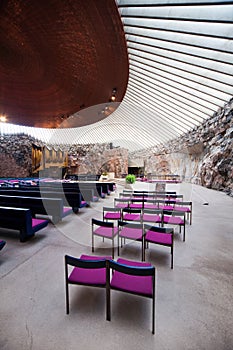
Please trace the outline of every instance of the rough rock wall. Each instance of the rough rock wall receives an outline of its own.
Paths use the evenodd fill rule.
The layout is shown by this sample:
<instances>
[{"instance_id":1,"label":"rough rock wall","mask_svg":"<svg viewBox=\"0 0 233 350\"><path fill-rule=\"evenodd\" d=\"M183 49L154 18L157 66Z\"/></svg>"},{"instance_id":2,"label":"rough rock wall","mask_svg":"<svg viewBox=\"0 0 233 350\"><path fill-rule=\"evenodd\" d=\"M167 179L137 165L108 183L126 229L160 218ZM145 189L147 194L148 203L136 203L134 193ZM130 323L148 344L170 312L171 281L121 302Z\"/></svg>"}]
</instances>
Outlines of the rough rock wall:
<instances>
[{"instance_id":1,"label":"rough rock wall","mask_svg":"<svg viewBox=\"0 0 233 350\"><path fill-rule=\"evenodd\" d=\"M221 190L233 195L233 97L224 107L219 109L213 116L197 127L187 133L165 145L160 145L147 150L141 151L140 155L145 161L146 166L144 170L148 173L154 173L159 175L170 174L177 174L181 176L184 181L195 183L212 189ZM138 157L139 153L135 154L131 154L129 158Z\"/></svg>"},{"instance_id":2,"label":"rough rock wall","mask_svg":"<svg viewBox=\"0 0 233 350\"><path fill-rule=\"evenodd\" d=\"M92 144L88 145L58 146L65 151L68 151L69 165L73 169L75 173L84 174L100 174L104 172L114 172L116 177L120 177L122 173L127 173L128 167L128 150L120 148L113 148L109 142L108 144ZM32 143L36 144L39 146L46 146L43 143L30 136L22 134L16 135L5 135L0 137L0 177L25 177L32 176Z\"/></svg>"},{"instance_id":3,"label":"rough rock wall","mask_svg":"<svg viewBox=\"0 0 233 350\"><path fill-rule=\"evenodd\" d=\"M71 146L68 152L69 154L69 166L74 168L76 173L83 174L100 174L104 172L114 172L116 177L120 177L122 173L127 173L128 169L128 150L121 148L112 148L108 142L107 144L99 144L79 145L75 145Z\"/></svg>"},{"instance_id":4,"label":"rough rock wall","mask_svg":"<svg viewBox=\"0 0 233 350\"><path fill-rule=\"evenodd\" d=\"M32 162L32 143L35 142L35 139L23 134L17 135L5 135L0 137L0 177L26 177L31 176Z\"/></svg>"}]
</instances>

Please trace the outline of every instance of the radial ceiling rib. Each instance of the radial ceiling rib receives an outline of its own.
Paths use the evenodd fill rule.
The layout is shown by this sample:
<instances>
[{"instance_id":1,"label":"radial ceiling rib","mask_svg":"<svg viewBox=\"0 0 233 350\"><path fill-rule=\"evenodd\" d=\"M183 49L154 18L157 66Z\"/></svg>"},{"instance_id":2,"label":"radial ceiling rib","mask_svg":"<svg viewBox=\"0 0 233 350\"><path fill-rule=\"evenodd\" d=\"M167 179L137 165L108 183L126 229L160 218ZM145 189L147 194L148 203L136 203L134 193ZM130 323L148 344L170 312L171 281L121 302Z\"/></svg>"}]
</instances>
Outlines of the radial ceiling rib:
<instances>
[{"instance_id":1,"label":"radial ceiling rib","mask_svg":"<svg viewBox=\"0 0 233 350\"><path fill-rule=\"evenodd\" d=\"M199 101L197 102L193 100L186 98L188 97L185 98L177 93L177 91L173 91L170 89L161 85L159 86L155 86L148 81L147 81L146 85L141 76L140 77L134 76L133 82L131 78L130 77L130 82L131 86L139 86L140 88L141 89L146 88L144 89L148 90L152 95L155 90L157 94L158 94L162 96L166 96L167 99L171 99L174 100L174 103L177 103L185 108L189 108L195 111L206 114L208 117L210 113L215 111L216 110L212 109L212 105L208 106L208 109L207 106L203 104L201 105Z\"/></svg>"},{"instance_id":2,"label":"radial ceiling rib","mask_svg":"<svg viewBox=\"0 0 233 350\"><path fill-rule=\"evenodd\" d=\"M133 89L137 94L138 90L143 88L145 90L146 98L151 97L152 97L154 93L155 95L158 99L158 101L165 101L164 97L166 97L166 103L172 107L173 109L173 106L177 107L178 111L180 108L182 111L182 116L184 111L188 113L191 113L191 116L199 122L201 122L204 118L205 120L205 115L209 115L207 113L205 114L199 109L192 107L185 102L187 101L180 102L180 98L176 98L155 88L155 89L151 90L153 89L144 86L143 84L139 83L135 80L131 83L132 90ZM134 83L137 82L136 84Z\"/></svg>"},{"instance_id":3,"label":"radial ceiling rib","mask_svg":"<svg viewBox=\"0 0 233 350\"><path fill-rule=\"evenodd\" d=\"M156 79L156 76L160 76L166 80L167 80L167 84L172 84L172 82L178 83L178 85L182 87L185 91L190 88L193 92L194 93L196 92L202 94L202 93L207 97L205 98L210 99L214 98L218 101L219 105L223 104L227 99L229 95L222 93L219 90L216 94L216 90L213 88L208 87L198 83L192 84L192 80L184 79L180 73L180 75L176 74L170 74L165 70L155 68L153 72L149 69L148 69L147 65L143 65L139 62L134 59L133 63L131 60L131 67L135 68L136 67L143 75L144 73L143 72L148 75L154 77L152 78ZM129 84L128 87L129 89Z\"/></svg>"},{"instance_id":4,"label":"radial ceiling rib","mask_svg":"<svg viewBox=\"0 0 233 350\"><path fill-rule=\"evenodd\" d=\"M202 99L198 94L194 95L191 89L188 89L182 90L180 85L179 85L175 83L171 84L171 80L169 85L164 81L166 80L159 77L157 77L156 86L154 84L154 80L150 77L148 75L145 83L144 77L141 73L136 70L131 68L131 77L129 78L130 82L132 77L135 81L135 79L139 79L145 84L143 85L148 84L154 88L155 90L157 86L161 91L165 90L171 92L176 95L181 96L187 101L188 101L196 102L197 105L207 107L210 111L215 112L218 107L218 101L210 103L207 99L204 99L205 95L202 94Z\"/></svg>"},{"instance_id":5,"label":"radial ceiling rib","mask_svg":"<svg viewBox=\"0 0 233 350\"><path fill-rule=\"evenodd\" d=\"M138 42L137 38L130 36L128 36L128 44L129 52L136 52L135 55L142 56L145 54L158 57L163 58L169 58L178 62L186 64L190 61L190 53L181 53L170 48L166 48L157 47L154 45L148 44L147 42L142 44ZM191 66L191 69L195 69L195 67L208 70L211 72L221 74L225 74L225 78L223 75L220 79L221 82L224 78L232 81L231 65L222 62L222 67L215 66L215 60L210 58L206 59L205 57L199 57L192 54L192 66L189 62L189 66Z\"/></svg>"}]
</instances>

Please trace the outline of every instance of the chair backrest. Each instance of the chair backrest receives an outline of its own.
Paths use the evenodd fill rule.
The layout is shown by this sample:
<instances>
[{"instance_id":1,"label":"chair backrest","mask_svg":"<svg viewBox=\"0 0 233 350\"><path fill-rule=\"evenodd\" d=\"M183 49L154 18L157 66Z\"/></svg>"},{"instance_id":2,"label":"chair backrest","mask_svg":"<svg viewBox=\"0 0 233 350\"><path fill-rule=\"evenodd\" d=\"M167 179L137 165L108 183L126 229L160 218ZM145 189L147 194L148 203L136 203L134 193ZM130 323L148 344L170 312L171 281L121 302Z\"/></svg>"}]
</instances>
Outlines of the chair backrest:
<instances>
[{"instance_id":1,"label":"chair backrest","mask_svg":"<svg viewBox=\"0 0 233 350\"><path fill-rule=\"evenodd\" d=\"M109 260L111 261L108 261L109 267L114 270L125 274L139 276L151 276L155 277L155 267L151 265L149 266L133 266L127 265L117 262L113 260Z\"/></svg>"},{"instance_id":2,"label":"chair backrest","mask_svg":"<svg viewBox=\"0 0 233 350\"><path fill-rule=\"evenodd\" d=\"M178 210L180 211L173 209L175 210L163 210L163 215L174 216L181 216L185 217L185 212Z\"/></svg>"},{"instance_id":3,"label":"chair backrest","mask_svg":"<svg viewBox=\"0 0 233 350\"><path fill-rule=\"evenodd\" d=\"M123 227L121 228L125 227L135 229L143 229L143 224L139 223L136 223L124 221L119 220L118 223L118 227Z\"/></svg>"},{"instance_id":4,"label":"chair backrest","mask_svg":"<svg viewBox=\"0 0 233 350\"><path fill-rule=\"evenodd\" d=\"M105 221L99 220L92 218L92 227L95 225L105 227L109 227L113 228L114 227L114 223Z\"/></svg>"},{"instance_id":5,"label":"chair backrest","mask_svg":"<svg viewBox=\"0 0 233 350\"><path fill-rule=\"evenodd\" d=\"M139 208L123 208L122 212L123 210L123 213L137 214L140 213L141 215L141 209Z\"/></svg>"},{"instance_id":6,"label":"chair backrest","mask_svg":"<svg viewBox=\"0 0 233 350\"><path fill-rule=\"evenodd\" d=\"M156 209L144 208L143 211L144 214L158 215L162 214L163 210L161 209Z\"/></svg>"},{"instance_id":7,"label":"chair backrest","mask_svg":"<svg viewBox=\"0 0 233 350\"><path fill-rule=\"evenodd\" d=\"M117 212L121 213L121 209L120 208L112 207L103 207L103 212Z\"/></svg>"},{"instance_id":8,"label":"chair backrest","mask_svg":"<svg viewBox=\"0 0 233 350\"><path fill-rule=\"evenodd\" d=\"M119 193L119 198L129 198L129 200L132 196L132 193L126 193L122 192L124 193Z\"/></svg>"},{"instance_id":9,"label":"chair backrest","mask_svg":"<svg viewBox=\"0 0 233 350\"><path fill-rule=\"evenodd\" d=\"M179 195L175 194L176 195L172 194L168 194L170 195L167 195L167 199L168 198L171 200L175 200L179 199L183 200L183 195Z\"/></svg>"},{"instance_id":10,"label":"chair backrest","mask_svg":"<svg viewBox=\"0 0 233 350\"><path fill-rule=\"evenodd\" d=\"M188 206L192 207L192 202L190 201L177 201L176 204L176 206Z\"/></svg>"},{"instance_id":11,"label":"chair backrest","mask_svg":"<svg viewBox=\"0 0 233 350\"><path fill-rule=\"evenodd\" d=\"M76 267L93 269L102 268L106 267L106 258L101 259L97 260L93 260L93 259L88 260L80 258L76 258L71 256L65 255L65 264L68 265Z\"/></svg>"},{"instance_id":12,"label":"chair backrest","mask_svg":"<svg viewBox=\"0 0 233 350\"><path fill-rule=\"evenodd\" d=\"M120 203L129 203L130 202L130 198L114 198L114 204L115 206L117 202Z\"/></svg>"},{"instance_id":13,"label":"chair backrest","mask_svg":"<svg viewBox=\"0 0 233 350\"><path fill-rule=\"evenodd\" d=\"M123 189L123 193L133 193L133 190L127 189Z\"/></svg>"},{"instance_id":14,"label":"chair backrest","mask_svg":"<svg viewBox=\"0 0 233 350\"><path fill-rule=\"evenodd\" d=\"M145 233L148 231L159 232L157 233L171 234L173 235L174 234L174 230L173 228L169 228L154 226L152 226L148 224L144 224L144 229Z\"/></svg>"}]
</instances>

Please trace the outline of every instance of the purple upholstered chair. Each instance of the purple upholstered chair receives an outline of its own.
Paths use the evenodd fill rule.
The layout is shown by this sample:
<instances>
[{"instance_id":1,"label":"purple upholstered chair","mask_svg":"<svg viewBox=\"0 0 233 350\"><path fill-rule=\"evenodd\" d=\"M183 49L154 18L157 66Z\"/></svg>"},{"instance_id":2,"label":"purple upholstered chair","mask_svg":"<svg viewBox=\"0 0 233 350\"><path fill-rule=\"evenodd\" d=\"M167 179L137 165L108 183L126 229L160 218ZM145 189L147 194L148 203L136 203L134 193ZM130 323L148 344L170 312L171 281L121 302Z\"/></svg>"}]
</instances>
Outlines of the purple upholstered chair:
<instances>
[{"instance_id":1,"label":"purple upholstered chair","mask_svg":"<svg viewBox=\"0 0 233 350\"><path fill-rule=\"evenodd\" d=\"M118 228L116 227L114 227L114 223L112 222L107 222L95 219L92 219L92 252L94 252L94 236L98 236L103 238L111 239L112 241L112 257L114 260L114 239L116 236L118 232Z\"/></svg>"},{"instance_id":2,"label":"purple upholstered chair","mask_svg":"<svg viewBox=\"0 0 233 350\"><path fill-rule=\"evenodd\" d=\"M173 239L174 229L172 228L166 228L162 227L152 226L148 224L144 224L144 261L145 259L145 249L149 247L149 243L151 243L165 246L170 247L171 251L171 269L173 269Z\"/></svg>"},{"instance_id":3,"label":"purple upholstered chair","mask_svg":"<svg viewBox=\"0 0 233 350\"><path fill-rule=\"evenodd\" d=\"M177 210L163 210L162 225L162 226L167 225L174 225L179 226L180 232L181 234L181 227L183 227L183 241L185 241L185 212Z\"/></svg>"},{"instance_id":4,"label":"purple upholstered chair","mask_svg":"<svg viewBox=\"0 0 233 350\"><path fill-rule=\"evenodd\" d=\"M189 218L189 222L191 226L192 222L192 202L188 201L177 201L175 205L175 210L185 212L187 214L187 218Z\"/></svg>"},{"instance_id":5,"label":"purple upholstered chair","mask_svg":"<svg viewBox=\"0 0 233 350\"><path fill-rule=\"evenodd\" d=\"M66 313L69 314L69 285L82 285L94 287L99 287L106 288L106 259L111 259L111 256L93 256L83 255L79 258L74 257L66 255L65 258L65 275L66 297ZM69 274L69 267L72 266L73 268Z\"/></svg>"},{"instance_id":6,"label":"purple upholstered chair","mask_svg":"<svg viewBox=\"0 0 233 350\"><path fill-rule=\"evenodd\" d=\"M144 201L144 209L158 209L159 207L158 201L148 196Z\"/></svg>"},{"instance_id":7,"label":"purple upholstered chair","mask_svg":"<svg viewBox=\"0 0 233 350\"><path fill-rule=\"evenodd\" d=\"M129 207L129 205L130 199L118 198L114 198L114 207L122 209L125 208Z\"/></svg>"},{"instance_id":8,"label":"purple upholstered chair","mask_svg":"<svg viewBox=\"0 0 233 350\"><path fill-rule=\"evenodd\" d=\"M121 248L123 245L122 243L123 239L125 244L126 239L131 240L137 241L141 242L142 260L143 262L143 254L144 250L143 243L144 245L143 234L143 224L141 223L130 222L122 221L118 221L118 230L119 228L118 235L118 256L120 253L120 239L121 241Z\"/></svg>"},{"instance_id":9,"label":"purple upholstered chair","mask_svg":"<svg viewBox=\"0 0 233 350\"><path fill-rule=\"evenodd\" d=\"M121 220L121 208L103 207L103 219L104 221L113 220Z\"/></svg>"},{"instance_id":10,"label":"purple upholstered chair","mask_svg":"<svg viewBox=\"0 0 233 350\"><path fill-rule=\"evenodd\" d=\"M130 221L141 222L142 216L141 209L139 208L124 208L122 211L122 220L125 221Z\"/></svg>"},{"instance_id":11,"label":"purple upholstered chair","mask_svg":"<svg viewBox=\"0 0 233 350\"><path fill-rule=\"evenodd\" d=\"M176 202L177 201L165 200L157 200L158 205L160 209L165 210L173 210L175 206Z\"/></svg>"},{"instance_id":12,"label":"purple upholstered chair","mask_svg":"<svg viewBox=\"0 0 233 350\"><path fill-rule=\"evenodd\" d=\"M162 222L162 210L160 209L144 209L142 215L142 221L143 223L148 222L154 224L158 223L160 225Z\"/></svg>"},{"instance_id":13,"label":"purple upholstered chair","mask_svg":"<svg viewBox=\"0 0 233 350\"><path fill-rule=\"evenodd\" d=\"M137 262L129 260L121 259L119 258L116 263L114 260L107 261L107 265L112 269L112 278L110 282L110 271L107 267L107 320L110 321L111 319L111 290L115 290L145 297L152 299L152 333L155 334L155 267L149 263Z\"/></svg>"},{"instance_id":14,"label":"purple upholstered chair","mask_svg":"<svg viewBox=\"0 0 233 350\"><path fill-rule=\"evenodd\" d=\"M129 206L129 208L143 209L144 207L144 197L138 198L140 197L133 197L135 198L131 198Z\"/></svg>"}]
</instances>

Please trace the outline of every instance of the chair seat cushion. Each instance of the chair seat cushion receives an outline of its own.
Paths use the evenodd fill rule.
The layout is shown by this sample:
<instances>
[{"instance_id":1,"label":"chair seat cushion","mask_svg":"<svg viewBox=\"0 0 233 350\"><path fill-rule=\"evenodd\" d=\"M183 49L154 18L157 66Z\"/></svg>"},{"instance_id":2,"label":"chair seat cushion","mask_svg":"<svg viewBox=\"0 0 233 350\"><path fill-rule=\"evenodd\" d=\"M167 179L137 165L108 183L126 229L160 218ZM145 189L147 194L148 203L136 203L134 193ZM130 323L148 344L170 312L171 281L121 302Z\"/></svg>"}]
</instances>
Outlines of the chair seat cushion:
<instances>
[{"instance_id":1,"label":"chair seat cushion","mask_svg":"<svg viewBox=\"0 0 233 350\"><path fill-rule=\"evenodd\" d=\"M172 234L167 233L163 233L151 231L147 231L146 236L145 235L146 241L148 241L154 243L156 243L170 245L172 244Z\"/></svg>"},{"instance_id":2,"label":"chair seat cushion","mask_svg":"<svg viewBox=\"0 0 233 350\"><path fill-rule=\"evenodd\" d=\"M129 207L131 208L142 209L143 208L143 204L141 203L132 203L132 205L131 203Z\"/></svg>"},{"instance_id":3,"label":"chair seat cushion","mask_svg":"<svg viewBox=\"0 0 233 350\"><path fill-rule=\"evenodd\" d=\"M138 214L134 214L126 213L128 214L124 214L123 218L125 219L123 220L134 221L140 221L141 219L140 215Z\"/></svg>"},{"instance_id":4,"label":"chair seat cushion","mask_svg":"<svg viewBox=\"0 0 233 350\"><path fill-rule=\"evenodd\" d=\"M105 219L114 219L118 220L119 218L119 221L121 217L121 213L115 212L117 213L113 213L107 212L104 216Z\"/></svg>"},{"instance_id":5,"label":"chair seat cushion","mask_svg":"<svg viewBox=\"0 0 233 350\"><path fill-rule=\"evenodd\" d=\"M144 203L144 208L147 209L158 209L158 205L154 204Z\"/></svg>"},{"instance_id":6,"label":"chair seat cushion","mask_svg":"<svg viewBox=\"0 0 233 350\"><path fill-rule=\"evenodd\" d=\"M32 231L35 232L36 232L43 228L47 226L49 221L47 220L42 219L32 218Z\"/></svg>"},{"instance_id":7,"label":"chair seat cushion","mask_svg":"<svg viewBox=\"0 0 233 350\"><path fill-rule=\"evenodd\" d=\"M69 277L69 281L84 284L97 285L95 284L101 285L105 285L106 281L106 270L105 268L93 269L87 269L83 268L75 267L72 271Z\"/></svg>"},{"instance_id":8,"label":"chair seat cushion","mask_svg":"<svg viewBox=\"0 0 233 350\"><path fill-rule=\"evenodd\" d=\"M79 206L83 207L87 206L87 202L85 201L81 201L81 205Z\"/></svg>"},{"instance_id":9,"label":"chair seat cushion","mask_svg":"<svg viewBox=\"0 0 233 350\"><path fill-rule=\"evenodd\" d=\"M110 227L103 227L101 226L97 228L94 232L95 235L103 236L104 237L111 238L112 236L112 228ZM114 227L113 232L114 237L117 233L118 231L118 228L116 227Z\"/></svg>"},{"instance_id":10,"label":"chair seat cushion","mask_svg":"<svg viewBox=\"0 0 233 350\"><path fill-rule=\"evenodd\" d=\"M173 216L164 216L163 221L165 223L173 224L178 225L184 225L184 220L182 218Z\"/></svg>"},{"instance_id":11,"label":"chair seat cushion","mask_svg":"<svg viewBox=\"0 0 233 350\"><path fill-rule=\"evenodd\" d=\"M128 207L128 203L119 203L114 206L117 208L127 208Z\"/></svg>"},{"instance_id":12,"label":"chair seat cushion","mask_svg":"<svg viewBox=\"0 0 233 350\"><path fill-rule=\"evenodd\" d=\"M127 238L137 240L141 240L143 235L142 229L140 229L124 227L120 232L119 236L125 238Z\"/></svg>"},{"instance_id":13,"label":"chair seat cushion","mask_svg":"<svg viewBox=\"0 0 233 350\"><path fill-rule=\"evenodd\" d=\"M158 215L143 214L143 221L153 222L160 223L161 221L161 217Z\"/></svg>"},{"instance_id":14,"label":"chair seat cushion","mask_svg":"<svg viewBox=\"0 0 233 350\"><path fill-rule=\"evenodd\" d=\"M188 207L183 207L179 206L181 207L175 207L175 210L189 213L190 211L191 213L191 209Z\"/></svg>"},{"instance_id":15,"label":"chair seat cushion","mask_svg":"<svg viewBox=\"0 0 233 350\"><path fill-rule=\"evenodd\" d=\"M124 291L127 291L132 293L146 295L151 296L153 292L153 281L152 276L135 276L126 274L116 271L115 270L111 281L111 287ZM146 263L136 262L123 259L118 259L117 262L118 262L125 265L137 267L150 267L151 265L152 264Z\"/></svg>"},{"instance_id":16,"label":"chair seat cushion","mask_svg":"<svg viewBox=\"0 0 233 350\"><path fill-rule=\"evenodd\" d=\"M82 284L93 285L103 285L103 287L106 283L106 268L91 269L87 268L74 267L69 277L69 282L74 282ZM109 256L95 256L81 255L80 259L85 260L101 260L106 259L110 260L112 258Z\"/></svg>"},{"instance_id":17,"label":"chair seat cushion","mask_svg":"<svg viewBox=\"0 0 233 350\"><path fill-rule=\"evenodd\" d=\"M159 209L168 210L173 210L174 209L174 205L163 205L159 207L161 208Z\"/></svg>"},{"instance_id":18,"label":"chair seat cushion","mask_svg":"<svg viewBox=\"0 0 233 350\"><path fill-rule=\"evenodd\" d=\"M63 217L67 216L73 212L72 209L73 208L68 207L64 207L63 210Z\"/></svg>"}]
</instances>

